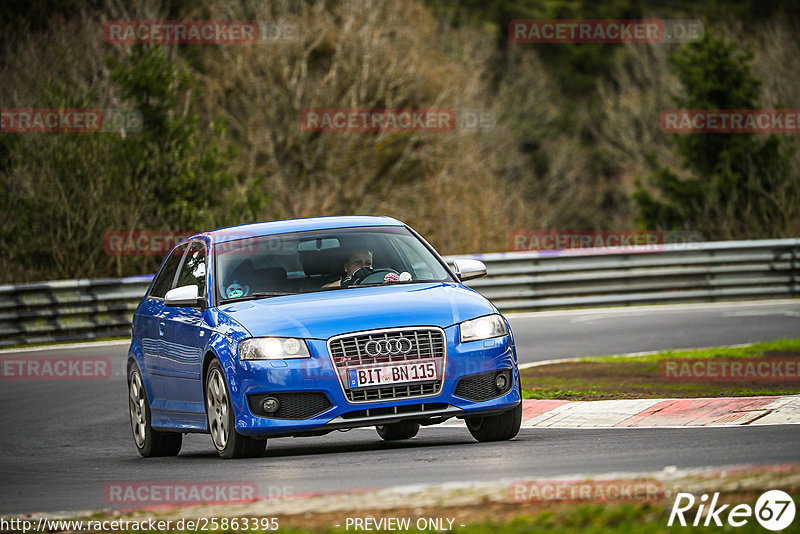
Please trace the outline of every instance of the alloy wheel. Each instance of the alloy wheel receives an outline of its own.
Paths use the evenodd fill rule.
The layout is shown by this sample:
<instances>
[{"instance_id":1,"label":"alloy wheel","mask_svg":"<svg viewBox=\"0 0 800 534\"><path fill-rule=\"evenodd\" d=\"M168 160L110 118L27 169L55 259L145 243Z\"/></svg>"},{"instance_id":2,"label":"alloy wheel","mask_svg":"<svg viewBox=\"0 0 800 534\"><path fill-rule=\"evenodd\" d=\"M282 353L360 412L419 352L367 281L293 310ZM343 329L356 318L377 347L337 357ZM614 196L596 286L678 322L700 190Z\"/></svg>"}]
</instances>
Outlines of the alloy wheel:
<instances>
[{"instance_id":1,"label":"alloy wheel","mask_svg":"<svg viewBox=\"0 0 800 534\"><path fill-rule=\"evenodd\" d=\"M227 392L223 376L218 369L212 369L207 385L206 392L206 400L209 428L215 447L219 450L223 450L228 442L229 432L228 401Z\"/></svg>"},{"instance_id":2,"label":"alloy wheel","mask_svg":"<svg viewBox=\"0 0 800 534\"><path fill-rule=\"evenodd\" d=\"M144 447L146 428L147 426L144 389L141 377L138 371L134 371L131 375L129 387L129 398L130 416L131 424L136 445L140 448Z\"/></svg>"}]
</instances>

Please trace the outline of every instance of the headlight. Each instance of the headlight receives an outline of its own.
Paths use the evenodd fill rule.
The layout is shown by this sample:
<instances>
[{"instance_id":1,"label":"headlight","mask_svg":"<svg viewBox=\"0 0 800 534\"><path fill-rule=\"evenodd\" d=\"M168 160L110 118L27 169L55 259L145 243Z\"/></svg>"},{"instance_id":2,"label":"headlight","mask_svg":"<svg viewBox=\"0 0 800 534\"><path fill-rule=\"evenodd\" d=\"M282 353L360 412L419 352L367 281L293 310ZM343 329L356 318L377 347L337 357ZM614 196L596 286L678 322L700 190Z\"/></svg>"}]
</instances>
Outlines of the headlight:
<instances>
[{"instance_id":1,"label":"headlight","mask_svg":"<svg viewBox=\"0 0 800 534\"><path fill-rule=\"evenodd\" d=\"M461 342L473 341L503 336L509 333L505 322L500 315L494 314L462 322L460 325L460 338Z\"/></svg>"},{"instance_id":2,"label":"headlight","mask_svg":"<svg viewBox=\"0 0 800 534\"><path fill-rule=\"evenodd\" d=\"M302 339L290 338L251 338L242 341L239 345L239 356L240 360L272 360L310 357L307 346Z\"/></svg>"}]
</instances>

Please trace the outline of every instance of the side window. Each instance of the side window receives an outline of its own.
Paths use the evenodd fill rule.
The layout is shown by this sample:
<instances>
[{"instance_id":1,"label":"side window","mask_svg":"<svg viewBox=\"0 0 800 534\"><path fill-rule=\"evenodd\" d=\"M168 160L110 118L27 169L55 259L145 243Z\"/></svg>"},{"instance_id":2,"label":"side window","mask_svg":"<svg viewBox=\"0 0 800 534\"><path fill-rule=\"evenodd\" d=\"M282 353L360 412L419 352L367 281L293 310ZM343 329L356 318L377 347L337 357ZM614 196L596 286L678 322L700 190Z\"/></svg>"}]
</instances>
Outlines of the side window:
<instances>
[{"instance_id":1,"label":"side window","mask_svg":"<svg viewBox=\"0 0 800 534\"><path fill-rule=\"evenodd\" d=\"M172 288L172 284L183 254L186 249L186 245L181 245L173 250L165 262L163 267L157 277L150 293L150 297L157 297L164 298L166 292Z\"/></svg>"},{"instance_id":2,"label":"side window","mask_svg":"<svg viewBox=\"0 0 800 534\"><path fill-rule=\"evenodd\" d=\"M206 269L206 255L203 243L196 241L190 244L189 249L179 275L176 287L180 287L190 285L196 285L198 288L198 295L205 295Z\"/></svg>"}]
</instances>

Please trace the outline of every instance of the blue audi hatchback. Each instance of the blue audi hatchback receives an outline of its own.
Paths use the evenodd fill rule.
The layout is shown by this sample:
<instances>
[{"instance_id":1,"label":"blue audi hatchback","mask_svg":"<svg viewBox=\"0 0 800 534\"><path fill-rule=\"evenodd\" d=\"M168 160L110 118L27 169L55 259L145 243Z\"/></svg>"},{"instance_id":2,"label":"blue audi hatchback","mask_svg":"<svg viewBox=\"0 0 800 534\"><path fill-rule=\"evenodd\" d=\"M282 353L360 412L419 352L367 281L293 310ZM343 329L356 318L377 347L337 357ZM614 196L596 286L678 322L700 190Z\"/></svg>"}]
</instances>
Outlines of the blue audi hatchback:
<instances>
[{"instance_id":1,"label":"blue audi hatchback","mask_svg":"<svg viewBox=\"0 0 800 534\"><path fill-rule=\"evenodd\" d=\"M398 220L382 217L326 217L247 224L198 234L181 242L168 254L134 315L127 368L130 416L135 446L144 457L179 454L184 432L209 433L220 456L227 458L263 456L268 437L320 436L334 431L374 425L384 441L414 438L421 426L437 424L454 417L464 419L471 434L479 441L511 440L519 431L522 413L521 392L514 341L508 322L488 300L461 282L487 274L479 260L455 260L453 270L420 235Z\"/></svg>"}]
</instances>

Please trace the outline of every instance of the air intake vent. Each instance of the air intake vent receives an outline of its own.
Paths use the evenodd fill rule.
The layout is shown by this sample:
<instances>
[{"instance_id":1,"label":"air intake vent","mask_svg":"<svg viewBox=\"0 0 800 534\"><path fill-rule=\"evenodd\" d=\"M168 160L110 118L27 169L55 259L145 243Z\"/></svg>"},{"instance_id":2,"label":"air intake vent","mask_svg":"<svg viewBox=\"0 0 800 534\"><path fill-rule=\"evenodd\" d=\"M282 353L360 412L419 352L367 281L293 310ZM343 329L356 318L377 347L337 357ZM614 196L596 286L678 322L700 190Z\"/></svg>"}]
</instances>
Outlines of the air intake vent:
<instances>
[{"instance_id":1,"label":"air intake vent","mask_svg":"<svg viewBox=\"0 0 800 534\"><path fill-rule=\"evenodd\" d=\"M291 419L298 420L311 418L329 409L333 406L327 395L321 392L282 392L278 393L248 395L248 403L253 414L263 417L267 417L275 419ZM270 413L265 412L262 405L264 400L269 397L277 399L279 403L279 407L277 411Z\"/></svg>"},{"instance_id":2,"label":"air intake vent","mask_svg":"<svg viewBox=\"0 0 800 534\"><path fill-rule=\"evenodd\" d=\"M511 387L511 375L510 370L504 370L500 371L494 371L472 375L460 379L456 387L454 394L459 397L476 402L484 401L501 396L509 391ZM496 380L500 374L505 374L504 386L499 389Z\"/></svg>"}]
</instances>

